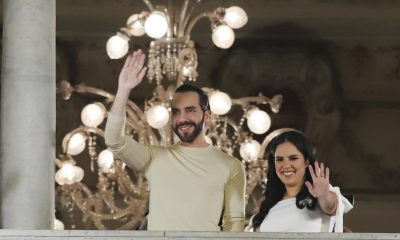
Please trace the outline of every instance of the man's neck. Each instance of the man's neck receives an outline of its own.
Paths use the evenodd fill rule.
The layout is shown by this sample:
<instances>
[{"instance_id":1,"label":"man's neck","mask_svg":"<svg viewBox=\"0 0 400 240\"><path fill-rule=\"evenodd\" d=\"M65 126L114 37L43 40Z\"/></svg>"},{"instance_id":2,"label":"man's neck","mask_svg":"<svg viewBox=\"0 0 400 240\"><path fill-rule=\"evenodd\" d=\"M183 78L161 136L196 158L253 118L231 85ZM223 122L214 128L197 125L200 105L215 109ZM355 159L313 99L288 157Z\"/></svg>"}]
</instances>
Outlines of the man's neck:
<instances>
[{"instance_id":1,"label":"man's neck","mask_svg":"<svg viewBox=\"0 0 400 240\"><path fill-rule=\"evenodd\" d=\"M192 142L182 142L181 140L180 144L181 146L190 147L199 147L197 148L206 147L210 145L206 142L204 134L199 134L196 139Z\"/></svg>"}]
</instances>

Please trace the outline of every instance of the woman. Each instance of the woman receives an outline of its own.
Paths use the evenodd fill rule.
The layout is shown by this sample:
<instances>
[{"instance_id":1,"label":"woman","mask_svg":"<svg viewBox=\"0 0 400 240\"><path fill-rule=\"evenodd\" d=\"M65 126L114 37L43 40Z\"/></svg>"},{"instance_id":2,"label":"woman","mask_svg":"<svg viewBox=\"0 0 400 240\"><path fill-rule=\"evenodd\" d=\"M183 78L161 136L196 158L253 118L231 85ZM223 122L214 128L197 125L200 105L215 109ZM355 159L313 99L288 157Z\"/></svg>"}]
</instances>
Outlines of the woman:
<instances>
[{"instance_id":1,"label":"woman","mask_svg":"<svg viewBox=\"0 0 400 240\"><path fill-rule=\"evenodd\" d=\"M349 211L353 206L342 196L338 187L332 187L329 182L329 168L325 167L323 163L316 161L310 145L308 141L304 135L295 129L286 128L277 130L270 134L272 138L267 147L268 157L268 166L267 181L265 195L265 199L261 204L260 211L250 220L253 224L253 230L264 232L278 232L282 231L289 232L343 232L343 213Z\"/></svg>"}]
</instances>

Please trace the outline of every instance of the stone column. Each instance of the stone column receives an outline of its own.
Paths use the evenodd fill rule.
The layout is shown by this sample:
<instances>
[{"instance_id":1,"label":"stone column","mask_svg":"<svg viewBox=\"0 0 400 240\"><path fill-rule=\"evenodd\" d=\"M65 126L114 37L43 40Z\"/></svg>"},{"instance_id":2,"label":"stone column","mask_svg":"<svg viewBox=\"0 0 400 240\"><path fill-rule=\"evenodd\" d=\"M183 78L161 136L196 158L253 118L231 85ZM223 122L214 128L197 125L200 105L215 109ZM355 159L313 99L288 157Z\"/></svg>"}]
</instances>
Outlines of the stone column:
<instances>
[{"instance_id":1,"label":"stone column","mask_svg":"<svg viewBox=\"0 0 400 240\"><path fill-rule=\"evenodd\" d=\"M14 229L49 229L53 227L54 213L54 169L55 147L55 89L55 0L3 0L3 24L1 98L1 221L1 228Z\"/></svg>"}]
</instances>

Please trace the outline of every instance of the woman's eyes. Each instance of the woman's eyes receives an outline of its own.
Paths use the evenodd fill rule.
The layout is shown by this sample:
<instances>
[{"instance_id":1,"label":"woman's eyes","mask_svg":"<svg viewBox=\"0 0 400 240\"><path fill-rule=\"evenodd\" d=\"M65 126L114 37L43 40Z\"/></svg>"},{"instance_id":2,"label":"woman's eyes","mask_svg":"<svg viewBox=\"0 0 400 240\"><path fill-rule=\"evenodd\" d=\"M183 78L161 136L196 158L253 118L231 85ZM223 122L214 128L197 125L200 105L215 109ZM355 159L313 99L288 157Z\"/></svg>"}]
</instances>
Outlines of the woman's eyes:
<instances>
[{"instance_id":1,"label":"woman's eyes","mask_svg":"<svg viewBox=\"0 0 400 240\"><path fill-rule=\"evenodd\" d=\"M291 161L294 161L298 159L298 157L296 156L289 156L289 158L287 158ZM284 160L283 159L282 157L279 157L275 158L275 162L276 161L280 162Z\"/></svg>"}]
</instances>

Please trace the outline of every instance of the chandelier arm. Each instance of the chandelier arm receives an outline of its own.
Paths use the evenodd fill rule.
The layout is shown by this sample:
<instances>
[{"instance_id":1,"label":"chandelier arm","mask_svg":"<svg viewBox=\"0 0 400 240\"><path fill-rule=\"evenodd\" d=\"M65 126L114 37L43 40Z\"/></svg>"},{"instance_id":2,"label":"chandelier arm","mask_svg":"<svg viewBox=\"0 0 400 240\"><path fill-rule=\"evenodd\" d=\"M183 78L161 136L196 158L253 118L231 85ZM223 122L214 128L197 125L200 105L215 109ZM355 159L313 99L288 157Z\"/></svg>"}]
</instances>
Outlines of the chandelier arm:
<instances>
[{"instance_id":1,"label":"chandelier arm","mask_svg":"<svg viewBox=\"0 0 400 240\"><path fill-rule=\"evenodd\" d=\"M185 37L188 38L190 37L191 31L195 24L202 18L207 18L211 19L213 15L213 12L204 12L194 17L188 24L187 29L186 27Z\"/></svg>"},{"instance_id":2,"label":"chandelier arm","mask_svg":"<svg viewBox=\"0 0 400 240\"><path fill-rule=\"evenodd\" d=\"M109 197L105 191L103 190L104 191L100 191L101 200L104 201L104 202L108 207L111 211L119 212L123 212L125 210L123 209L122 209L116 206L114 202L113 201L109 199Z\"/></svg>"},{"instance_id":3,"label":"chandelier arm","mask_svg":"<svg viewBox=\"0 0 400 240\"><path fill-rule=\"evenodd\" d=\"M239 126L231 119L229 118L225 118L227 119L227 123L233 128L235 132L239 132L240 130Z\"/></svg>"},{"instance_id":4,"label":"chandelier arm","mask_svg":"<svg viewBox=\"0 0 400 240\"><path fill-rule=\"evenodd\" d=\"M150 0L144 0L142 1L146 4L150 11L153 11L154 9L153 5Z\"/></svg>"},{"instance_id":5,"label":"chandelier arm","mask_svg":"<svg viewBox=\"0 0 400 240\"><path fill-rule=\"evenodd\" d=\"M132 180L127 176L123 173L125 172L120 169L116 169L116 174L122 179L118 179L119 184L120 182L120 187L122 187L124 191L130 195L130 197L138 199L143 200L148 198L148 194L147 192L143 193L139 192L138 194L138 191L133 188L135 188L132 183Z\"/></svg>"},{"instance_id":6,"label":"chandelier arm","mask_svg":"<svg viewBox=\"0 0 400 240\"><path fill-rule=\"evenodd\" d=\"M107 194L105 194L101 192L100 191L100 196L102 201L104 201L105 205L112 211L118 212L122 211L122 209L115 206L115 204L108 198Z\"/></svg>"},{"instance_id":7,"label":"chandelier arm","mask_svg":"<svg viewBox=\"0 0 400 240\"><path fill-rule=\"evenodd\" d=\"M160 140L161 146L168 146L168 138L166 128L167 128L169 127L164 127L160 129L158 129L158 131L160 136Z\"/></svg>"},{"instance_id":8,"label":"chandelier arm","mask_svg":"<svg viewBox=\"0 0 400 240\"><path fill-rule=\"evenodd\" d=\"M187 14L184 20L183 21L183 26L182 24L181 32L179 36L183 36L184 32L185 29L187 25L191 15L192 15L192 13L196 7L201 1L202 0L197 0L196 3L193 4Z\"/></svg>"},{"instance_id":9,"label":"chandelier arm","mask_svg":"<svg viewBox=\"0 0 400 240\"><path fill-rule=\"evenodd\" d=\"M95 212L89 209L81 202L77 199L80 198L74 193L78 190L81 190L86 193L88 193L89 192L91 197L88 198L90 199L94 199L93 196L88 188L81 183L76 183L76 187L75 191L72 191L72 198L74 202L82 212L83 212L91 217L100 218L104 220L111 220L120 218L124 217L129 214L134 210L136 206L135 205L131 205L127 208L122 211L119 212L102 214L97 212Z\"/></svg>"},{"instance_id":10,"label":"chandelier arm","mask_svg":"<svg viewBox=\"0 0 400 240\"><path fill-rule=\"evenodd\" d=\"M142 116L138 115L136 111L129 107L127 107L126 110L126 119L128 124L132 126L132 128L137 129L140 127L139 122L140 124L140 119L144 117Z\"/></svg>"},{"instance_id":11,"label":"chandelier arm","mask_svg":"<svg viewBox=\"0 0 400 240\"><path fill-rule=\"evenodd\" d=\"M177 36L180 37L183 35L185 26L184 24L187 8L188 8L189 0L185 0L182 4L178 26L178 32Z\"/></svg>"},{"instance_id":12,"label":"chandelier arm","mask_svg":"<svg viewBox=\"0 0 400 240\"><path fill-rule=\"evenodd\" d=\"M163 6L163 8L161 9L159 9L165 13L168 24L167 35L165 36L172 38L174 35L175 34L174 29L174 25L175 25L174 21L175 17L173 13L175 12L174 5L172 1L173 0L165 0L166 3L167 1L167 7Z\"/></svg>"},{"instance_id":13,"label":"chandelier arm","mask_svg":"<svg viewBox=\"0 0 400 240\"><path fill-rule=\"evenodd\" d=\"M98 230L109 230L104 226L106 225L102 224L101 219L95 217L89 216L90 218L91 219Z\"/></svg>"},{"instance_id":14,"label":"chandelier arm","mask_svg":"<svg viewBox=\"0 0 400 240\"><path fill-rule=\"evenodd\" d=\"M249 103L254 102L258 104L266 104L270 103L270 99L268 97L261 95L253 97L245 97L236 99L232 99L232 104L244 106L247 106Z\"/></svg>"},{"instance_id":15,"label":"chandelier arm","mask_svg":"<svg viewBox=\"0 0 400 240\"><path fill-rule=\"evenodd\" d=\"M159 142L152 128L145 126L142 125L144 124L140 124L142 120L138 119L137 120L133 119L127 118L127 125L131 127L131 129L133 129L138 133L139 137L143 137L148 140L149 143L149 139L154 139L154 144L159 144ZM143 133L142 130L145 129L145 130ZM138 140L140 143L139 139Z\"/></svg>"},{"instance_id":16,"label":"chandelier arm","mask_svg":"<svg viewBox=\"0 0 400 240\"><path fill-rule=\"evenodd\" d=\"M263 159L265 154L266 148L269 143L272 139L269 133L264 139L262 143L261 144L258 156L258 159Z\"/></svg>"},{"instance_id":17,"label":"chandelier arm","mask_svg":"<svg viewBox=\"0 0 400 240\"><path fill-rule=\"evenodd\" d=\"M140 226L141 220L136 217L132 217L134 218L130 218L132 219L120 227L117 228L117 230L132 230L137 229L138 226Z\"/></svg>"},{"instance_id":18,"label":"chandelier arm","mask_svg":"<svg viewBox=\"0 0 400 240\"><path fill-rule=\"evenodd\" d=\"M129 100L128 99L127 106L128 108L132 109L132 110L135 114L137 116L140 118L144 118L144 113L133 101Z\"/></svg>"},{"instance_id":19,"label":"chandelier arm","mask_svg":"<svg viewBox=\"0 0 400 240\"><path fill-rule=\"evenodd\" d=\"M107 102L111 102L114 100L115 96L116 95L111 94L108 92L94 87L90 87L83 84L78 84L73 87L73 88L75 92L80 93L89 93L105 97L107 100Z\"/></svg>"}]
</instances>

